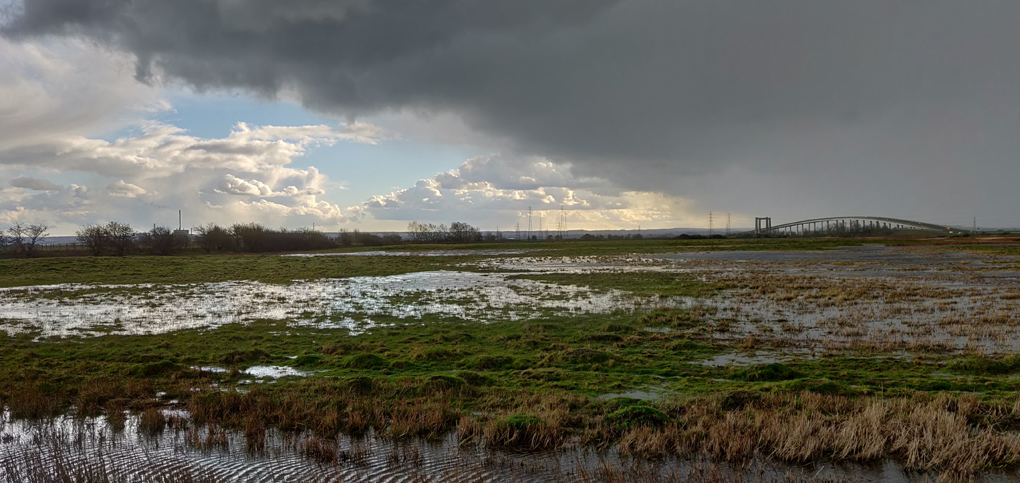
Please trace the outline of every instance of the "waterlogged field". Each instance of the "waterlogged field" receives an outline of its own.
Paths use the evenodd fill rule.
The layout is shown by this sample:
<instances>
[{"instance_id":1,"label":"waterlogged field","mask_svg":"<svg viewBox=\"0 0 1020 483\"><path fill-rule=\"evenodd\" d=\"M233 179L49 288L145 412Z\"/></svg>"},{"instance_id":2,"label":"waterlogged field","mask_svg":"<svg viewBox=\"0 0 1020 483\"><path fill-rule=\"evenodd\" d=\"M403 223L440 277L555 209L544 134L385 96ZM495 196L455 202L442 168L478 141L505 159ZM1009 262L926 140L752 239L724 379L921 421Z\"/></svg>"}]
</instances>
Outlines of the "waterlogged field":
<instances>
[{"instance_id":1,"label":"waterlogged field","mask_svg":"<svg viewBox=\"0 0 1020 483\"><path fill-rule=\"evenodd\" d=\"M0 422L0 478L47 481L71 474L89 475L86 481L149 481L292 481L325 480L456 481L551 481L908 480L912 479L1020 481L1020 257L1012 240L867 240L804 239L593 242L492 245L279 256L205 256L0 260L0 395L5 409ZM157 463L140 468L137 454Z\"/></svg>"},{"instance_id":2,"label":"waterlogged field","mask_svg":"<svg viewBox=\"0 0 1020 483\"><path fill-rule=\"evenodd\" d=\"M250 323L259 320L287 320L291 326L309 326L326 329L346 329L352 333L362 332L388 320L413 321L428 316L449 320L469 320L478 322L513 321L543 317L603 313L633 308L642 302L620 291L595 292L586 288L545 283L528 280L510 280L506 274L451 271L429 271L378 277L353 277L341 279L298 280L285 285L248 281L215 282L199 284L148 284L113 286L73 284L0 289L0 321L4 321L3 330L36 334L40 337L107 334L155 334L187 329L209 329L232 323Z\"/></svg>"}]
</instances>

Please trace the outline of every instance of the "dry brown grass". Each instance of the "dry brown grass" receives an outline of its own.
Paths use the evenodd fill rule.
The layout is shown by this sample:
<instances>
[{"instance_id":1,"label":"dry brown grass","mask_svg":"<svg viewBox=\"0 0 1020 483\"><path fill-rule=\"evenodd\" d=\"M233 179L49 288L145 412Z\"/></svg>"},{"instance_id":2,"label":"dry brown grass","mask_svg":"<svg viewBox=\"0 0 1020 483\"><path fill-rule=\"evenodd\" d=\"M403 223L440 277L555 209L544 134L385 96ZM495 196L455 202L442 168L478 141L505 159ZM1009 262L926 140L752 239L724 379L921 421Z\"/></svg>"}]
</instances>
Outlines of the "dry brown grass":
<instances>
[{"instance_id":1,"label":"dry brown grass","mask_svg":"<svg viewBox=\"0 0 1020 483\"><path fill-rule=\"evenodd\" d=\"M265 450L266 436L266 429L264 423L257 416L251 415L245 419L243 431L247 450L253 452L261 453Z\"/></svg>"},{"instance_id":2,"label":"dry brown grass","mask_svg":"<svg viewBox=\"0 0 1020 483\"><path fill-rule=\"evenodd\" d=\"M844 261L833 263L822 261L753 261L737 263L727 260L702 260L685 262L681 269L699 271L706 281L735 288L700 302L716 312L706 311L703 327L686 329L690 338L709 336L717 343L748 348L753 337L755 349L815 345L831 352L853 351L870 347L899 349L930 353L956 352L980 347L994 353L1009 353L1018 349L1020 336L1020 287L1001 278L983 276L997 258L990 257L983 268L978 264L931 264L924 261L889 265L873 260ZM935 261L939 254L927 254Z\"/></svg>"},{"instance_id":3,"label":"dry brown grass","mask_svg":"<svg viewBox=\"0 0 1020 483\"><path fill-rule=\"evenodd\" d=\"M336 465L339 461L338 456L337 440L333 439L317 437L313 437L303 440L300 446L301 453L320 464Z\"/></svg>"},{"instance_id":4,"label":"dry brown grass","mask_svg":"<svg viewBox=\"0 0 1020 483\"><path fill-rule=\"evenodd\" d=\"M645 456L679 455L689 457L706 456L715 461L744 465L760 457L795 463L804 463L826 459L837 461L868 462L890 458L902 462L908 470L937 471L949 480L965 480L989 468L1020 465L1020 435L1011 430L1020 422L1020 400L1012 405L982 403L972 396L918 396L914 399L848 398L804 393L799 395L765 395L742 408L724 412L721 399L675 401L669 409L677 420L662 428L635 428L624 434L618 443L621 453Z\"/></svg>"},{"instance_id":5,"label":"dry brown grass","mask_svg":"<svg viewBox=\"0 0 1020 483\"><path fill-rule=\"evenodd\" d=\"M59 409L56 397L45 394L33 385L22 388L22 390L13 392L8 398L6 402L12 417L18 419L37 419L56 415Z\"/></svg>"},{"instance_id":6,"label":"dry brown grass","mask_svg":"<svg viewBox=\"0 0 1020 483\"><path fill-rule=\"evenodd\" d=\"M110 399L104 404L107 422L113 430L118 432L123 430L126 422L126 407L124 399Z\"/></svg>"},{"instance_id":7,"label":"dry brown grass","mask_svg":"<svg viewBox=\"0 0 1020 483\"><path fill-rule=\"evenodd\" d=\"M139 428L143 433L153 435L160 433L165 429L167 423L167 419L163 411L159 408L154 406L146 409L141 413L139 420Z\"/></svg>"},{"instance_id":8,"label":"dry brown grass","mask_svg":"<svg viewBox=\"0 0 1020 483\"><path fill-rule=\"evenodd\" d=\"M185 431L185 439L189 445L195 448L204 450L221 449L225 449L229 448L229 439L225 429L209 423L207 426L203 428L196 425Z\"/></svg>"},{"instance_id":9,"label":"dry brown grass","mask_svg":"<svg viewBox=\"0 0 1020 483\"><path fill-rule=\"evenodd\" d=\"M686 458L703 458L740 466L760 459L804 464L820 460L870 462L893 458L912 470L941 472L957 480L993 468L1020 465L1020 402L984 403L972 396L915 394L897 398L828 396L811 393L747 393L691 397L657 404L670 418L663 426L618 427L605 422L599 414L576 411L591 404L583 396L494 390L475 401L479 412L469 416L451 406L443 391L420 397L369 397L340 383L326 381L320 388L330 406L322 408L296 394L271 394L255 389L248 393L218 392L194 398L189 406L194 423L210 422L243 430L255 448L267 427L310 432L316 436L301 449L315 459L334 459L324 445L328 440L334 449L336 434L362 434L372 430L379 436L397 438L442 436L455 428L461 442L527 449L546 449L577 445L604 447L614 445L622 454L653 458L670 455ZM410 391L400 382L379 381L373 391L390 391L398 395Z\"/></svg>"}]
</instances>

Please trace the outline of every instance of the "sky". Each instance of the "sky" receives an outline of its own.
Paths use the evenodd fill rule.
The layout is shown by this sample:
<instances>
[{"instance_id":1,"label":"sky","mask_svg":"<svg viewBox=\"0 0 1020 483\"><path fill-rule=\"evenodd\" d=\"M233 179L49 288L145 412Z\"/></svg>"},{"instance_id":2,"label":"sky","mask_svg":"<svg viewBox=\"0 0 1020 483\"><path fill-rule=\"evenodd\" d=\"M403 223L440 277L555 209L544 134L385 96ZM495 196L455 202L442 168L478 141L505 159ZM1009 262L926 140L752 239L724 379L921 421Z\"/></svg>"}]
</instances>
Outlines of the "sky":
<instances>
[{"instance_id":1,"label":"sky","mask_svg":"<svg viewBox=\"0 0 1020 483\"><path fill-rule=\"evenodd\" d=\"M412 221L435 223L467 222L486 230L511 230L532 209L552 229L564 215L568 229L707 228L710 211L719 229L728 214L734 227L751 227L755 216L771 216L775 224L815 217L860 215L885 216L961 226L1020 227L1020 3L1013 0L952 1L940 0L516 0L512 2L339 0L0 0L0 228L17 222L48 224L53 234L70 234L83 224L117 220L140 228L157 224L175 227L181 209L185 227L255 221L272 227L401 231Z\"/></svg>"}]
</instances>

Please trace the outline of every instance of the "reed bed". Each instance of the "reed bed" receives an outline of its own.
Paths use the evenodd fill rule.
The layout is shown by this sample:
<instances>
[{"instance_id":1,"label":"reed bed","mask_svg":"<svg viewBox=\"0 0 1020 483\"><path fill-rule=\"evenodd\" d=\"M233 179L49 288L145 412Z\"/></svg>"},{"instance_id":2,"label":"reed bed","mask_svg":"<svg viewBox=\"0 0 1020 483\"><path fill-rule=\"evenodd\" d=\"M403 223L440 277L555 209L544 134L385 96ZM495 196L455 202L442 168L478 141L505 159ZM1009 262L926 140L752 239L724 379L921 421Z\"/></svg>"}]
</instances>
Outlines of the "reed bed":
<instances>
[{"instance_id":1,"label":"reed bed","mask_svg":"<svg viewBox=\"0 0 1020 483\"><path fill-rule=\"evenodd\" d=\"M449 402L447 389L408 403L383 394L338 390L327 401L335 412L316 407L296 394L217 392L194 396L188 412L168 418L160 409L147 408L138 415L138 431L153 436L164 430L183 431L191 447L208 450L227 446L226 430L240 431L250 451L265 451L267 427L277 427L296 434L309 434L293 445L310 460L323 464L357 463L366 459L359 448L341 451L336 438L346 434L371 434L396 440L437 439L455 431L460 444L479 444L488 448L537 451L592 448L617 450L621 455L647 459L675 458L710 461L744 469L756 461L802 464L819 461L873 463L893 459L909 471L937 473L943 481L965 481L991 469L1017 467L1020 462L1020 400L988 402L971 395L917 393L911 397L847 397L811 393L735 393L673 399L650 405L620 407L608 404L600 410L578 411L585 399L565 394L489 395L482 398L480 409L466 415ZM116 413L106 417L111 427L119 423ZM187 421L167 422L176 417Z\"/></svg>"}]
</instances>

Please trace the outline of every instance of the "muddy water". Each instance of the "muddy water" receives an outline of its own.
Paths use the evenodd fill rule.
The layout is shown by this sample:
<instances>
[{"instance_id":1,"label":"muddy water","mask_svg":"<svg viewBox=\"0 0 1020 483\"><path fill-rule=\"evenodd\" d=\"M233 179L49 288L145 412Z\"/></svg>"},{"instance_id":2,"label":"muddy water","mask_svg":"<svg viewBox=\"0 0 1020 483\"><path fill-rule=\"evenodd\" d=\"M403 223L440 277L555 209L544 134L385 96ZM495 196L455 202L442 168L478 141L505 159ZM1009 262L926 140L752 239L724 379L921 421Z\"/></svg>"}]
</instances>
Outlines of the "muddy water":
<instances>
[{"instance_id":1,"label":"muddy water","mask_svg":"<svg viewBox=\"0 0 1020 483\"><path fill-rule=\"evenodd\" d=\"M732 480L753 481L797 481L841 479L847 481L902 482L915 480L922 475L908 474L892 461L869 466L821 464L808 466L753 464L741 471L725 465L711 465L704 461L671 459L651 461L622 457L613 450L599 452L575 450L534 453L519 453L489 450L477 444L459 442L455 434L438 441L392 441L370 435L356 439L340 437L327 443L335 456L319 460L302 452L308 435L268 433L264 448L249 449L242 434L213 428L168 429L156 434L139 432L137 419L130 416L122 429L114 430L101 418L61 418L46 423L13 421L5 414L0 417L0 481L57 480L62 474L99 475L114 481L306 482L311 481L454 482L533 482L604 481L610 475L628 474L643 481L685 481L701 479L713 474ZM1020 481L1020 476L1015 473L1000 472L986 475L982 481Z\"/></svg>"}]
</instances>

